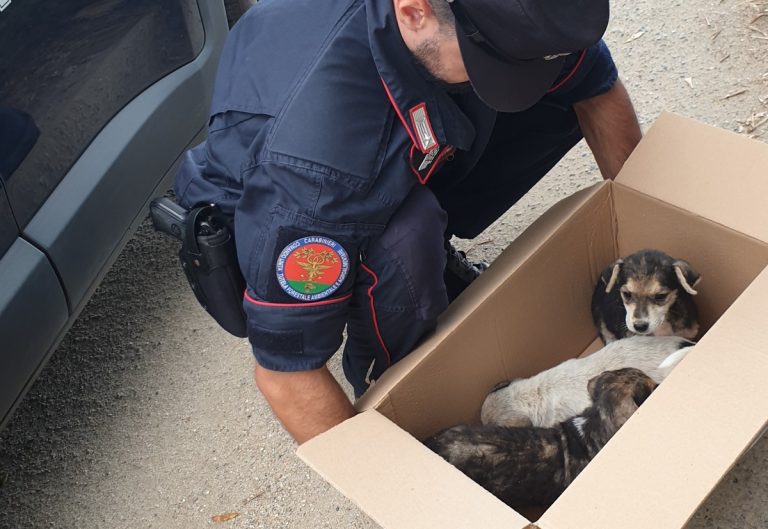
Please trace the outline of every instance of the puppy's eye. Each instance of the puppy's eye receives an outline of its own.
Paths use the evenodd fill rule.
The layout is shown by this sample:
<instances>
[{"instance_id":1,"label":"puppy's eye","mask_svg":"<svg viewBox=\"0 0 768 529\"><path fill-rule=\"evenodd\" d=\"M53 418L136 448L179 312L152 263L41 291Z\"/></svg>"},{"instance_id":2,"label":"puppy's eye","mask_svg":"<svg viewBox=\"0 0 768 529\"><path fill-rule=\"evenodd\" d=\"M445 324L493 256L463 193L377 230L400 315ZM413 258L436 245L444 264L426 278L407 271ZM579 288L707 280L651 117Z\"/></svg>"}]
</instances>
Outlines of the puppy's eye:
<instances>
[{"instance_id":1,"label":"puppy's eye","mask_svg":"<svg viewBox=\"0 0 768 529\"><path fill-rule=\"evenodd\" d=\"M624 301L625 302L629 303L632 299L632 293L627 291L622 291L621 294Z\"/></svg>"},{"instance_id":2,"label":"puppy's eye","mask_svg":"<svg viewBox=\"0 0 768 529\"><path fill-rule=\"evenodd\" d=\"M663 293L665 294L657 294L653 297L653 301L660 304L665 302L667 298L667 294Z\"/></svg>"}]
</instances>

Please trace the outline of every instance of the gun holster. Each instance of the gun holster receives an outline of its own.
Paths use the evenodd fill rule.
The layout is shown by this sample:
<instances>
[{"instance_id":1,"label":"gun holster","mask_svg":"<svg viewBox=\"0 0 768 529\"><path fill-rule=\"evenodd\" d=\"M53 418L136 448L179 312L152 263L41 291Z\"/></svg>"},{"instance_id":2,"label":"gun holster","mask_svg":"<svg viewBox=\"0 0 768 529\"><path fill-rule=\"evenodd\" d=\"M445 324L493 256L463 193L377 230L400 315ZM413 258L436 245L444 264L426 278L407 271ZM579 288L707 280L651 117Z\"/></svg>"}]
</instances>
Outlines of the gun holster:
<instances>
[{"instance_id":1,"label":"gun holster","mask_svg":"<svg viewBox=\"0 0 768 529\"><path fill-rule=\"evenodd\" d=\"M239 268L233 236L222 213L216 205L207 205L190 210L186 220L179 257L186 276L199 303L227 332L239 337L247 336L246 316L243 307L243 297L246 285Z\"/></svg>"}]
</instances>

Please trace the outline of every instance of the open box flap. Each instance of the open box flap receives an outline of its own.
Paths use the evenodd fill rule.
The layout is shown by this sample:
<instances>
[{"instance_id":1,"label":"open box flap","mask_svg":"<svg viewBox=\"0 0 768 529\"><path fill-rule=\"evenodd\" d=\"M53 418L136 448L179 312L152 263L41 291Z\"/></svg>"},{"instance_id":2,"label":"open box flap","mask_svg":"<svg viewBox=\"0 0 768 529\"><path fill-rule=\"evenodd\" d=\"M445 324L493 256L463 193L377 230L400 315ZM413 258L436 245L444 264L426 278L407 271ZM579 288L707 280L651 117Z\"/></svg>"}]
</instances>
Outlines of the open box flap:
<instances>
[{"instance_id":1,"label":"open box flap","mask_svg":"<svg viewBox=\"0 0 768 529\"><path fill-rule=\"evenodd\" d=\"M720 480L764 430L768 416L768 329L765 325L765 301L768 297L768 269L765 269L680 364L536 524L543 529L648 529L678 529L683 526Z\"/></svg>"},{"instance_id":2,"label":"open box flap","mask_svg":"<svg viewBox=\"0 0 768 529\"><path fill-rule=\"evenodd\" d=\"M354 417L300 446L296 453L325 479L355 503L385 529L453 528L518 529L529 527L529 521L511 509L428 449L416 439L374 410L369 410Z\"/></svg>"},{"instance_id":3,"label":"open box flap","mask_svg":"<svg viewBox=\"0 0 768 529\"><path fill-rule=\"evenodd\" d=\"M612 203L610 192L611 182L601 182L580 190L558 202L545 212L520 234L496 260L439 318L437 328L420 346L407 356L386 371L383 375L355 404L356 408L361 411L371 408L381 409L392 404L389 398L392 388L396 386L407 376L450 335L454 333L487 298L493 295L504 282L534 254L556 232L578 211L587 205L597 212L610 210ZM599 272L603 264L595 264L595 273ZM603 229L610 229L610 224L606 223Z\"/></svg>"},{"instance_id":4,"label":"open box flap","mask_svg":"<svg viewBox=\"0 0 768 529\"><path fill-rule=\"evenodd\" d=\"M765 198L768 194L768 145L728 131L709 126L669 113L662 113L627 161L617 177L617 182L763 241L768 241L768 210L765 206Z\"/></svg>"}]
</instances>

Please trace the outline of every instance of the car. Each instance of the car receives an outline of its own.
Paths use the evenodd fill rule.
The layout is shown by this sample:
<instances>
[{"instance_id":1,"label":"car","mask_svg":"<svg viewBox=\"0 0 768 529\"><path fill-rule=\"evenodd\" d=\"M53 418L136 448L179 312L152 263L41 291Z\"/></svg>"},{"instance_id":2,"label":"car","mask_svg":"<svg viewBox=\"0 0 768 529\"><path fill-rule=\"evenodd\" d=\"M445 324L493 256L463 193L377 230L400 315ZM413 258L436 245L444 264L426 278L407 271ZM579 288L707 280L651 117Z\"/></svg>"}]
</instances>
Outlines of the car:
<instances>
[{"instance_id":1,"label":"car","mask_svg":"<svg viewBox=\"0 0 768 529\"><path fill-rule=\"evenodd\" d=\"M151 198L164 194L185 151L204 139L216 67L228 29L250 5L247 0L75 0L52 2L41 0L0 0L0 424L2 428L140 223L145 219Z\"/></svg>"}]
</instances>

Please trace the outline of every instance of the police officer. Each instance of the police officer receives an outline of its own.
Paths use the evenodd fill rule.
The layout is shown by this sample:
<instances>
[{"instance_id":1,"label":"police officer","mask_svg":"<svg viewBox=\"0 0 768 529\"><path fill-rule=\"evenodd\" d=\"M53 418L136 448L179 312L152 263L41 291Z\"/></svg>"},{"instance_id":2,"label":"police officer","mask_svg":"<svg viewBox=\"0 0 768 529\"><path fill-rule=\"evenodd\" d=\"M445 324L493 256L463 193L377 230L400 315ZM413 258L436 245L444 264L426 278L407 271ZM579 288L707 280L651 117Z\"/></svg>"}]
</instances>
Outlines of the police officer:
<instances>
[{"instance_id":1,"label":"police officer","mask_svg":"<svg viewBox=\"0 0 768 529\"><path fill-rule=\"evenodd\" d=\"M325 365L341 344L345 325L344 371L357 396L434 329L436 318L483 267L471 264L448 244L449 237L475 238L538 181L584 136L604 177L613 178L641 136L635 113L602 37L609 17L607 0L261 0L233 27L222 55L213 98L207 141L188 152L176 179L175 193L183 206L215 202L232 220L240 267L248 285L244 297L249 339L256 359L255 382L285 428L300 443L355 414L353 407Z\"/></svg>"}]
</instances>

